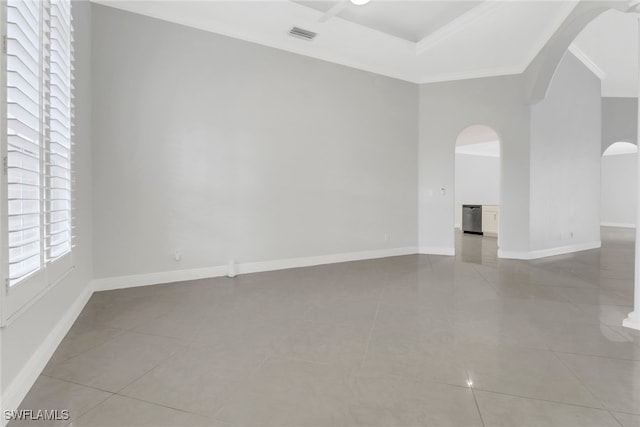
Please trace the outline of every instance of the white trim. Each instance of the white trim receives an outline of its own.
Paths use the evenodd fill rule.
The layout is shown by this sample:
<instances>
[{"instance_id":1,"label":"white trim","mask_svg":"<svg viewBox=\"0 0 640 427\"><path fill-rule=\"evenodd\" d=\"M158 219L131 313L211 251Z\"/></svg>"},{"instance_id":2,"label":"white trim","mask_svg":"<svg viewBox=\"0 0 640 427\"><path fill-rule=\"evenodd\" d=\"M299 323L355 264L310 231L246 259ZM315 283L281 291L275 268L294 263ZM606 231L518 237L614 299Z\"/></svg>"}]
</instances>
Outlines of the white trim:
<instances>
[{"instance_id":1,"label":"white trim","mask_svg":"<svg viewBox=\"0 0 640 427\"><path fill-rule=\"evenodd\" d=\"M544 249L529 251L510 251L498 250L498 258L509 259L530 260L566 254L571 253L599 248L601 247L601 241L594 241L594 242L556 247L554 248Z\"/></svg>"},{"instance_id":2,"label":"white trim","mask_svg":"<svg viewBox=\"0 0 640 427\"><path fill-rule=\"evenodd\" d=\"M256 262L240 263L236 265L237 274L243 274L312 266L336 263L416 254L418 252L416 247L401 247L395 248L374 250L295 258ZM169 271L98 279L93 280L93 286L96 291L110 290L183 281L226 276L228 272L228 265L201 268Z\"/></svg>"},{"instance_id":3,"label":"white trim","mask_svg":"<svg viewBox=\"0 0 640 427\"><path fill-rule=\"evenodd\" d=\"M69 269L65 270L61 275L31 297L17 308L10 313L7 318L3 317L0 321L0 325L3 327L9 326L24 313L66 278L75 270L75 265L72 265ZM5 294L3 295L6 301L9 294ZM72 256L70 252L70 256ZM48 276L47 281L48 283Z\"/></svg>"},{"instance_id":4,"label":"white trim","mask_svg":"<svg viewBox=\"0 0 640 427\"><path fill-rule=\"evenodd\" d=\"M569 46L568 50L601 80L606 79L606 74L587 54L574 43Z\"/></svg>"},{"instance_id":5,"label":"white trim","mask_svg":"<svg viewBox=\"0 0 640 427\"><path fill-rule=\"evenodd\" d=\"M204 278L219 277L227 275L228 265L204 268L172 271L99 279L93 279L73 303L13 380L1 397L3 404L2 410L16 410L33 385L55 351L91 297L93 292L100 291L166 283ZM240 273L251 273L352 261L417 254L417 247L402 247L395 248L307 257L238 264L237 268ZM6 420L2 419L0 425L6 425Z\"/></svg>"},{"instance_id":6,"label":"white trim","mask_svg":"<svg viewBox=\"0 0 640 427\"><path fill-rule=\"evenodd\" d=\"M322 23L326 22L340 13L348 6L348 0L340 0L326 12L318 19L318 22Z\"/></svg>"},{"instance_id":7,"label":"white trim","mask_svg":"<svg viewBox=\"0 0 640 427\"><path fill-rule=\"evenodd\" d=\"M400 70L381 65L385 61L380 61L364 63L360 60L355 60L350 56L326 50L310 49L308 45L298 45L282 41L280 34L264 33L259 33L254 30L236 27L222 21L214 21L204 15L195 18L170 15L165 12L148 10L140 5L146 2L110 0L90 0L92 3L192 28L256 44L313 58L336 64L377 74L408 82L419 84L420 80L413 70ZM359 30L372 34L383 35L383 41L401 45L400 52L413 51L415 43L364 26L356 25ZM327 25L319 21L319 12L296 3L291 3L292 7L304 8L305 14L310 13L314 14L313 19L305 15L306 19L311 19L307 24ZM344 21L348 27L353 24L348 21ZM315 27L312 25L304 25L308 27ZM379 47L385 43L378 43ZM334 21L340 21L339 17Z\"/></svg>"},{"instance_id":8,"label":"white trim","mask_svg":"<svg viewBox=\"0 0 640 427\"><path fill-rule=\"evenodd\" d=\"M561 11L555 14L550 23L541 29L539 38L536 43L532 46L530 51L521 64L523 74L529 66L543 50L570 15L580 2L579 0L571 0L564 3Z\"/></svg>"},{"instance_id":9,"label":"white trim","mask_svg":"<svg viewBox=\"0 0 640 427\"><path fill-rule=\"evenodd\" d=\"M245 263L238 265L238 271L242 274L285 269L320 265L362 260L374 259L407 255L412 255L417 253L417 247L402 247L398 248L394 248L355 252L326 255L278 260L261 262Z\"/></svg>"},{"instance_id":10,"label":"white trim","mask_svg":"<svg viewBox=\"0 0 640 427\"><path fill-rule=\"evenodd\" d=\"M497 255L498 258L507 259L528 260L531 259L530 252L524 251L510 251L499 249L498 248Z\"/></svg>"},{"instance_id":11,"label":"white trim","mask_svg":"<svg viewBox=\"0 0 640 427\"><path fill-rule=\"evenodd\" d=\"M629 313L627 318L623 320L622 326L628 328L639 330L640 330L640 312L639 312L634 311Z\"/></svg>"},{"instance_id":12,"label":"white trim","mask_svg":"<svg viewBox=\"0 0 640 427\"><path fill-rule=\"evenodd\" d=\"M631 228L635 229L636 228L636 224L626 223L625 223L605 222L601 222L600 225L602 227L610 227L627 228Z\"/></svg>"},{"instance_id":13,"label":"white trim","mask_svg":"<svg viewBox=\"0 0 640 427\"><path fill-rule=\"evenodd\" d=\"M463 80L478 79L483 78L522 74L526 67L523 68L521 64L514 66L484 69L476 70L446 73L435 75L430 75L414 81L410 80L409 81L420 84L447 82Z\"/></svg>"},{"instance_id":14,"label":"white trim","mask_svg":"<svg viewBox=\"0 0 640 427\"><path fill-rule=\"evenodd\" d=\"M418 253L421 254L436 255L455 256L455 247L429 247L421 246Z\"/></svg>"},{"instance_id":15,"label":"white trim","mask_svg":"<svg viewBox=\"0 0 640 427\"><path fill-rule=\"evenodd\" d=\"M3 410L13 410L17 409L24 398L33 385L55 351L89 300L94 290L91 282L84 290L69 307L66 312L25 364L15 378L7 387L2 396ZM6 422L2 416L2 425L4 426Z\"/></svg>"},{"instance_id":16,"label":"white trim","mask_svg":"<svg viewBox=\"0 0 640 427\"><path fill-rule=\"evenodd\" d=\"M94 279L92 283L96 292L110 290L123 289L132 287L145 286L192 280L225 276L227 272L227 266L217 266L204 268L177 270L133 275Z\"/></svg>"},{"instance_id":17,"label":"white trim","mask_svg":"<svg viewBox=\"0 0 640 427\"><path fill-rule=\"evenodd\" d=\"M154 4L163 2L145 2L110 0L89 0L93 3L241 40L393 78L417 84L423 84L522 74L579 2L571 0L554 18L552 23L542 28L542 35L523 58L510 65L467 71L450 72L439 74L424 74L416 61L425 52L466 28L472 23L508 6L510 2L485 0L417 42L413 42L336 16L326 20L333 12L321 12L294 2L278 2L288 4L287 13L297 17L296 21L314 31L333 35L342 34L341 38L335 38L320 44L307 44L291 43L290 38L282 38L282 32L273 32L273 28L259 28L255 25L240 27L224 20L214 20L209 16L172 13L172 9L148 7L145 3ZM369 40L369 42L345 50L345 46L335 49L335 44L346 37ZM353 53L373 44L377 46L375 57L371 52L363 56L357 55L355 60ZM348 0L341 0L333 8L338 8L342 4Z\"/></svg>"},{"instance_id":18,"label":"white trim","mask_svg":"<svg viewBox=\"0 0 640 427\"><path fill-rule=\"evenodd\" d=\"M469 26L473 22L491 13L500 8L504 7L506 2L494 2L485 0L464 13L456 17L451 21L445 24L423 38L415 44L416 55L420 55L439 44L450 37L458 33Z\"/></svg>"}]
</instances>

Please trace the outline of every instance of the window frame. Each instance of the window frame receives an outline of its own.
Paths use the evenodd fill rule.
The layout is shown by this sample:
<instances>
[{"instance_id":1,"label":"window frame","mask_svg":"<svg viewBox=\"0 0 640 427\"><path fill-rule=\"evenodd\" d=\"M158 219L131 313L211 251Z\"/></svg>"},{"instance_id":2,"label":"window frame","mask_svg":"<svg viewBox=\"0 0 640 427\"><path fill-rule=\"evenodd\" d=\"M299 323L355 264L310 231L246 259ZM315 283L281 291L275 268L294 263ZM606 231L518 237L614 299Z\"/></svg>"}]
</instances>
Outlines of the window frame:
<instances>
[{"instance_id":1,"label":"window frame","mask_svg":"<svg viewBox=\"0 0 640 427\"><path fill-rule=\"evenodd\" d=\"M3 273L0 294L0 328L10 324L57 284L70 274L74 269L74 228L75 224L74 211L75 207L74 198L75 191L74 178L75 174L73 161L74 153L73 145L74 141L73 135L75 125L73 117L74 100L70 99L70 158L69 171L71 179L69 193L69 226L69 251L52 261L47 261L47 240L50 235L46 225L47 217L46 207L52 198L48 196L46 179L49 175L46 168L47 156L50 141L45 138L46 131L41 128L41 157L39 161L43 169L40 185L41 199L40 224L44 228L39 239L42 263L39 269L27 275L11 287L9 283L8 171L8 164L7 73L7 50L8 4L3 0L0 4L0 35L2 42L0 57L0 158L2 160L2 169L0 175L0 268ZM71 94L73 94L73 52L71 51L71 66L69 70L71 78ZM70 20L70 45L73 46L73 26ZM73 16L73 2L69 0L69 10L71 20ZM45 104L40 100L40 109Z\"/></svg>"}]
</instances>

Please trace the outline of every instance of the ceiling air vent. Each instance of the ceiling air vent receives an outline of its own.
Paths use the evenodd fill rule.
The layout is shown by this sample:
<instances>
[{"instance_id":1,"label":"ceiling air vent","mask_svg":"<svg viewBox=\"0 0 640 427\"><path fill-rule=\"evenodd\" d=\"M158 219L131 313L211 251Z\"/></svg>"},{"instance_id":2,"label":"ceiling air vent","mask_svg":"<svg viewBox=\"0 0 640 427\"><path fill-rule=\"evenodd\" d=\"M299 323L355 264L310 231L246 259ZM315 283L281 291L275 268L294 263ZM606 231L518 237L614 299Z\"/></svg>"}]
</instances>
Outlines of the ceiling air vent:
<instances>
[{"instance_id":1,"label":"ceiling air vent","mask_svg":"<svg viewBox=\"0 0 640 427\"><path fill-rule=\"evenodd\" d=\"M317 33L297 27L293 27L289 32L290 35L296 37L307 40L312 40L316 37Z\"/></svg>"}]
</instances>

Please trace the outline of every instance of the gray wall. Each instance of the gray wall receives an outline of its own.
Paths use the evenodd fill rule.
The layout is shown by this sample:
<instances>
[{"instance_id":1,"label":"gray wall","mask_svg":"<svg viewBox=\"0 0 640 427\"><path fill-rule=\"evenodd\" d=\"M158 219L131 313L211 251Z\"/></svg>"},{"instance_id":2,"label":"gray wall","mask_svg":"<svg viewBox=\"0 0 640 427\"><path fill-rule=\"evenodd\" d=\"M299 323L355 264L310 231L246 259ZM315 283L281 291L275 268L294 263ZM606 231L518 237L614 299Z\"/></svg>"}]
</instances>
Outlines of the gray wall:
<instances>
[{"instance_id":1,"label":"gray wall","mask_svg":"<svg viewBox=\"0 0 640 427\"><path fill-rule=\"evenodd\" d=\"M240 263L401 247L415 247L417 231L417 130L418 94L416 85L281 51L105 7L93 5L94 187L95 274L97 278L223 265L232 258ZM183 253L180 263L172 259L176 248Z\"/></svg>"},{"instance_id":2,"label":"gray wall","mask_svg":"<svg viewBox=\"0 0 640 427\"><path fill-rule=\"evenodd\" d=\"M608 98L602 98L602 142L601 151L603 152L612 144L616 142L625 142L637 144L637 124L638 102L637 98Z\"/></svg>"},{"instance_id":3,"label":"gray wall","mask_svg":"<svg viewBox=\"0 0 640 427\"><path fill-rule=\"evenodd\" d=\"M92 278L92 216L91 165L92 159L90 82L91 84L90 55L91 25L90 5L88 1L73 2L75 37L75 143L75 162L77 186L74 196L76 207L76 247L74 251L75 270L61 282L53 287L33 305L8 326L2 329L1 346L2 393L4 396L12 382L26 365L29 359L55 328L73 303L87 287Z\"/></svg>"},{"instance_id":4,"label":"gray wall","mask_svg":"<svg viewBox=\"0 0 640 427\"><path fill-rule=\"evenodd\" d=\"M454 175L455 145L458 136L467 126L481 124L493 128L500 137L502 163L501 251L520 252L528 250L529 200L529 106L524 103L524 90L522 76L506 76L450 82L426 84L420 86L420 149L419 244L424 252L452 252L454 245ZM445 189L445 196L441 192L441 188Z\"/></svg>"},{"instance_id":5,"label":"gray wall","mask_svg":"<svg viewBox=\"0 0 640 427\"><path fill-rule=\"evenodd\" d=\"M636 220L637 196L637 153L630 154L608 155L602 157L601 178L601 225L630 227L635 226Z\"/></svg>"},{"instance_id":6,"label":"gray wall","mask_svg":"<svg viewBox=\"0 0 640 427\"><path fill-rule=\"evenodd\" d=\"M601 91L599 79L568 51L557 69L545 99L532 107L531 122L531 206L530 230L532 250L542 250L565 246L582 245L599 241L600 177Z\"/></svg>"}]
</instances>

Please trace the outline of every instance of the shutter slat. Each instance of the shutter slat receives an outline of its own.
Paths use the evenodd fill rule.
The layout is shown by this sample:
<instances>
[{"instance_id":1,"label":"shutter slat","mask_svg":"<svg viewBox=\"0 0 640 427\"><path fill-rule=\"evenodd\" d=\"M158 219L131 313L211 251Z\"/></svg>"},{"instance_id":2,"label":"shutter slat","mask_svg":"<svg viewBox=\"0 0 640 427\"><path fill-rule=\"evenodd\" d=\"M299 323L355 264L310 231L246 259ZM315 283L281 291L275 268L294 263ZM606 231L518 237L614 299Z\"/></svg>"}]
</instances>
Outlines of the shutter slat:
<instances>
[{"instance_id":1,"label":"shutter slat","mask_svg":"<svg viewBox=\"0 0 640 427\"><path fill-rule=\"evenodd\" d=\"M19 39L11 38L7 37L7 55L13 55L19 57L22 62L29 67L33 67L33 69L39 69L39 59L36 52L32 52L28 50L28 48L23 45Z\"/></svg>"},{"instance_id":2,"label":"shutter slat","mask_svg":"<svg viewBox=\"0 0 640 427\"><path fill-rule=\"evenodd\" d=\"M73 246L72 181L73 96L73 44L71 5L70 0L7 0L6 108L7 176L6 192L8 227L9 282L12 287L70 251Z\"/></svg>"},{"instance_id":3,"label":"shutter slat","mask_svg":"<svg viewBox=\"0 0 640 427\"><path fill-rule=\"evenodd\" d=\"M45 242L48 261L58 258L71 250L72 209L71 196L71 148L73 108L73 66L72 62L73 48L71 43L73 39L71 5L70 0L51 0L51 36L50 93L49 98L51 102L49 127L50 126L49 140L45 149L48 161L48 175L47 183L49 194L46 208L47 212L47 236Z\"/></svg>"},{"instance_id":4,"label":"shutter slat","mask_svg":"<svg viewBox=\"0 0 640 427\"><path fill-rule=\"evenodd\" d=\"M30 127L26 124L17 119L7 119L8 136L17 136L28 140L35 141L39 141L39 132Z\"/></svg>"},{"instance_id":5,"label":"shutter slat","mask_svg":"<svg viewBox=\"0 0 640 427\"><path fill-rule=\"evenodd\" d=\"M7 87L7 100L8 104L17 104L22 105L29 111L37 111L39 107L36 100L35 100L26 93L19 88L11 87Z\"/></svg>"},{"instance_id":6,"label":"shutter slat","mask_svg":"<svg viewBox=\"0 0 640 427\"><path fill-rule=\"evenodd\" d=\"M10 64L12 68L8 68L7 72L7 87L14 87L19 89L31 98L35 100L39 97L39 92L37 78L35 74L29 70L28 66L18 58L12 55L8 55L8 67Z\"/></svg>"},{"instance_id":7,"label":"shutter slat","mask_svg":"<svg viewBox=\"0 0 640 427\"><path fill-rule=\"evenodd\" d=\"M20 27L27 27L29 31L36 35L39 34L38 24L38 20L32 16L29 12L15 6L15 4L7 6L7 21L16 23L22 26ZM25 32L27 29L25 28Z\"/></svg>"},{"instance_id":8,"label":"shutter slat","mask_svg":"<svg viewBox=\"0 0 640 427\"><path fill-rule=\"evenodd\" d=\"M40 89L40 74L44 67L41 63L41 35L40 4L27 0L7 0L7 88L6 111L7 117L7 194L9 271L10 287L41 268L41 257L43 249L41 242L42 230L40 222L41 210L41 140L42 120L41 109L44 101Z\"/></svg>"}]
</instances>

